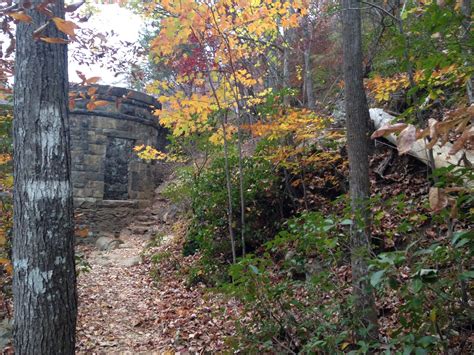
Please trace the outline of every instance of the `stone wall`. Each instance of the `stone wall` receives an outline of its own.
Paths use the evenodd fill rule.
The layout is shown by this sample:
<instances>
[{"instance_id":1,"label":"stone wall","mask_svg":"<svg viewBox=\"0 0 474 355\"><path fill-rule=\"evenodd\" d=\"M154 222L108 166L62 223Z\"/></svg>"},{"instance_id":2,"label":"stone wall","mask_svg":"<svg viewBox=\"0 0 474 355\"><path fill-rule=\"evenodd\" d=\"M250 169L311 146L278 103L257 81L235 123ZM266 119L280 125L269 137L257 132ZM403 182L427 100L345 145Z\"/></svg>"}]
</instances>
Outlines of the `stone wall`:
<instances>
[{"instance_id":1,"label":"stone wall","mask_svg":"<svg viewBox=\"0 0 474 355\"><path fill-rule=\"evenodd\" d=\"M78 234L82 236L94 236L118 231L129 223L140 208L146 207L151 201L155 187L162 181L166 168L163 163L155 162L147 163L138 159L132 150L133 146L142 144L155 146L162 150L166 145L166 130L160 126L152 111L161 107L153 97L141 93L121 88L106 86L93 86L94 89L83 87L71 87L71 92L76 94L75 105L70 114L71 136L72 175ZM107 105L95 107L89 103L100 100L107 101Z\"/></svg>"}]
</instances>

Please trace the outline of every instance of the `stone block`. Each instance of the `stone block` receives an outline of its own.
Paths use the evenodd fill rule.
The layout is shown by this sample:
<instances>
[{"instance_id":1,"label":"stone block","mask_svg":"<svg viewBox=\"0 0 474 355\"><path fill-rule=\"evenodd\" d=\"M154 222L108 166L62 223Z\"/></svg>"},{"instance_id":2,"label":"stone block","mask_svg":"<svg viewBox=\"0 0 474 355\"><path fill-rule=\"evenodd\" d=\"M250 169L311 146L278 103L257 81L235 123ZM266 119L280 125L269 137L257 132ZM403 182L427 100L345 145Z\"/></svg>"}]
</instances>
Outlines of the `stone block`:
<instances>
[{"instance_id":1,"label":"stone block","mask_svg":"<svg viewBox=\"0 0 474 355\"><path fill-rule=\"evenodd\" d=\"M103 161L103 160L102 156L96 155L86 154L88 155L84 155L83 160L84 164L89 167L93 171L97 171L99 166L102 165Z\"/></svg>"},{"instance_id":2,"label":"stone block","mask_svg":"<svg viewBox=\"0 0 474 355\"><path fill-rule=\"evenodd\" d=\"M88 150L89 154L95 155L99 155L103 156L105 154L106 150L106 146L101 144L89 144L88 146Z\"/></svg>"}]
</instances>

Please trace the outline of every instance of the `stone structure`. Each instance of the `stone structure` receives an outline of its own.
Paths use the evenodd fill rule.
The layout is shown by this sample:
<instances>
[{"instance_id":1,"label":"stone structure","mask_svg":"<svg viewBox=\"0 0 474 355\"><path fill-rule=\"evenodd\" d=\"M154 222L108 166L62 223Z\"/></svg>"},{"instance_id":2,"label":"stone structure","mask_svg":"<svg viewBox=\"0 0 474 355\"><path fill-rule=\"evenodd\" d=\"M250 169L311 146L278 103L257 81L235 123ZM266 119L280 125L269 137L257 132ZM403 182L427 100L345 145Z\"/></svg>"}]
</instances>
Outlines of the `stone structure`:
<instances>
[{"instance_id":1,"label":"stone structure","mask_svg":"<svg viewBox=\"0 0 474 355\"><path fill-rule=\"evenodd\" d=\"M157 162L145 162L136 157L132 149L136 145L151 145L160 149L165 149L167 131L159 125L157 118L153 114L154 110L160 108L159 103L152 97L142 93L121 88L100 85L91 87L71 87L71 93L76 93L75 106L70 113L71 136L72 175L76 216L76 232L83 237L117 232L128 224L140 208L144 208L152 201L154 189L162 180L166 169L165 164ZM100 105L95 106L92 102L101 100ZM105 100L108 104L104 105Z\"/></svg>"}]
</instances>

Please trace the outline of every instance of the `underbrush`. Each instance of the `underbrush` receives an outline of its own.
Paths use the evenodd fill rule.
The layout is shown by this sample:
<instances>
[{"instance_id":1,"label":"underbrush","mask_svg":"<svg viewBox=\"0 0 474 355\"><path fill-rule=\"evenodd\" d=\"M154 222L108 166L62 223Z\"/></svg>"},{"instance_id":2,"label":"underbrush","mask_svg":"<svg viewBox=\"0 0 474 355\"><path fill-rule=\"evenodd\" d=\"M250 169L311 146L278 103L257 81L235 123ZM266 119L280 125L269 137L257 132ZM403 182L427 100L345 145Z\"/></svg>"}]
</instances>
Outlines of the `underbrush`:
<instances>
[{"instance_id":1,"label":"underbrush","mask_svg":"<svg viewBox=\"0 0 474 355\"><path fill-rule=\"evenodd\" d=\"M248 202L246 235L247 253L234 264L230 263L230 241L228 237L224 162L220 157L211 162L198 177L192 175L190 170L183 170L179 181L168 189L168 195L188 197L191 202L191 222L183 248L185 254L199 253L193 265L185 270L189 285L206 284L240 300L244 306L247 316L243 318L237 335L228 340L238 350L252 352L262 351L282 353L364 353L372 351L390 354L468 353L472 350L472 294L474 235L472 231L472 198L466 189L449 189L471 179L469 171L439 170L432 178L436 186L450 191L447 208L432 211L427 196L429 186L425 169L413 162L396 158L392 168L381 175L372 174L372 190L376 192L371 198L373 221L373 253L369 263L371 284L376 290L380 339L371 343L358 341L360 334L369 331L353 323L354 302L352 296L349 236L352 221L343 185L336 180L329 181L335 192L324 196L325 174L335 176L330 169L340 171L341 182L344 178L345 158L338 152L320 151L308 149L303 157L312 156L313 165L307 164L303 173L292 170L290 165L279 165L257 154L252 158L245 158L245 197ZM238 186L237 157L231 156L233 186ZM233 204L238 207L238 189L233 188ZM234 209L234 221L240 221L239 211ZM240 224L235 222L235 235L240 235ZM384 159L373 156L373 165ZM398 164L407 168L402 172ZM386 151L376 153L383 157ZM264 145L267 153L270 145Z\"/></svg>"}]
</instances>

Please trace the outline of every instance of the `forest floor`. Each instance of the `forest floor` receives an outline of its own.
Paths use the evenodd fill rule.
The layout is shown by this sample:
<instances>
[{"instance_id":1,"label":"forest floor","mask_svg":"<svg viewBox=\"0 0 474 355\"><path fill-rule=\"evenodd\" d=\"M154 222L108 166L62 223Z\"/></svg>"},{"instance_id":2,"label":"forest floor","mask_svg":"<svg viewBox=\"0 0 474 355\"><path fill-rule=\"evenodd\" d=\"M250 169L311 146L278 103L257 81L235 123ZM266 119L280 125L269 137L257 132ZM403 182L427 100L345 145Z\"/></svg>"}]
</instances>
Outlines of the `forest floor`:
<instances>
[{"instance_id":1,"label":"forest floor","mask_svg":"<svg viewBox=\"0 0 474 355\"><path fill-rule=\"evenodd\" d=\"M239 304L216 293L211 293L201 284L190 286L185 273L198 256L182 257L182 239L186 223L178 220L171 224L166 224L158 218L159 232L152 238L134 232L133 228L124 230L121 235L123 242L118 248L108 251L100 251L92 245L82 245L78 249L83 255L83 263L89 270L81 273L78 279L79 309L77 335L77 353L153 352L160 353L195 353L223 351L227 348L225 339L235 332L235 318L241 313ZM161 198L161 205L167 202Z\"/></svg>"}]
</instances>

